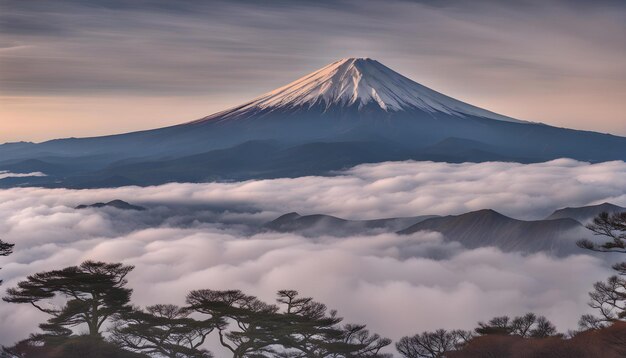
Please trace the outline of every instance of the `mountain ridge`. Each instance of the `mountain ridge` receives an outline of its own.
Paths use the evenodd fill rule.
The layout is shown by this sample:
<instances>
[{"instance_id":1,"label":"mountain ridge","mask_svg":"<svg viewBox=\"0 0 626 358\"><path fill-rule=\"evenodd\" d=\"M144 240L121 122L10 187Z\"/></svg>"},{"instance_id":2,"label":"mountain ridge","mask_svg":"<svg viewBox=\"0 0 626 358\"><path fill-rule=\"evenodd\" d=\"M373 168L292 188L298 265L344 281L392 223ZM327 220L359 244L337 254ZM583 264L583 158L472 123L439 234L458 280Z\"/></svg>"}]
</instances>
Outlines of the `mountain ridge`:
<instances>
[{"instance_id":1,"label":"mountain ridge","mask_svg":"<svg viewBox=\"0 0 626 358\"><path fill-rule=\"evenodd\" d=\"M567 207L556 210L545 219L548 220L566 218L572 218L584 224L592 220L594 217L603 212L611 213L622 212L626 212L626 208L611 203L605 202L600 204L577 207Z\"/></svg>"},{"instance_id":2,"label":"mountain ridge","mask_svg":"<svg viewBox=\"0 0 626 358\"><path fill-rule=\"evenodd\" d=\"M340 60L289 84L243 104L198 120L168 127L99 137L58 139L36 144L20 143L0 146L0 170L22 168L45 173L46 177L0 179L0 187L35 186L85 188L133 185L155 185L177 181L195 182L318 175L330 175L354 165L387 161L420 160L459 162L508 161L524 163L543 162L560 158L568 158L591 162L626 160L626 137L554 127L543 124L515 120L462 102L430 89L395 72L377 61L365 58ZM278 148L266 148L269 156L259 157L250 146L243 145L250 142L275 142ZM138 167L150 169L142 173L137 171ZM250 160L245 156L255 156L257 160Z\"/></svg>"},{"instance_id":3,"label":"mountain ridge","mask_svg":"<svg viewBox=\"0 0 626 358\"><path fill-rule=\"evenodd\" d=\"M354 235L371 235L394 232L400 235L408 235L421 231L441 233L446 241L456 241L468 248L495 247L506 252L536 253L544 252L560 256L579 253L579 249L575 242L582 238L592 238L592 234L586 230L582 223L571 217L566 217L550 219L522 220L510 217L491 209L482 209L455 215L440 216L434 215L424 215L412 217L360 220L350 220L330 215L320 214L301 215L296 212L290 212L264 224L260 231L272 231L286 233L294 233L309 237L327 236L339 238ZM601 206L586 206L577 209L596 208Z\"/></svg>"},{"instance_id":4,"label":"mountain ridge","mask_svg":"<svg viewBox=\"0 0 626 358\"><path fill-rule=\"evenodd\" d=\"M74 209L79 210L91 208L104 208L109 207L117 209L124 210L145 211L147 208L140 206L131 204L125 201L119 199L115 199L107 202L99 202L91 204L82 204L75 207Z\"/></svg>"},{"instance_id":5,"label":"mountain ridge","mask_svg":"<svg viewBox=\"0 0 626 358\"><path fill-rule=\"evenodd\" d=\"M286 232L297 233L307 236L316 236L323 235L339 237L360 234L364 234L382 232L396 231L435 216L433 215L427 215L411 217L388 218L367 220L349 220L330 215L320 214L301 215L296 212L292 212L283 215L263 225L262 229L277 232Z\"/></svg>"},{"instance_id":6,"label":"mountain ridge","mask_svg":"<svg viewBox=\"0 0 626 358\"><path fill-rule=\"evenodd\" d=\"M550 252L559 255L578 251L575 242L580 237L572 233L578 230L582 233L583 225L575 219L569 218L563 218L548 220L522 220L511 218L491 209L484 209L457 215L451 215L424 220L398 232L402 235L410 234L422 231L433 231L442 233L447 239L460 242L467 248L476 248L488 246L494 246L504 251L539 252Z\"/></svg>"},{"instance_id":7,"label":"mountain ridge","mask_svg":"<svg viewBox=\"0 0 626 358\"><path fill-rule=\"evenodd\" d=\"M324 113L334 107L349 108L355 106L357 111L377 109L384 112L393 112L417 110L433 113L442 112L451 115L470 115L509 122L522 123L526 122L498 114L460 101L433 90L397 73L376 60L368 58L345 58L330 64L277 89L266 93L246 103L190 123L195 124L207 122L219 117L220 121L245 118L250 115L260 113L266 114L275 111L301 109L308 109L321 105Z\"/></svg>"}]
</instances>

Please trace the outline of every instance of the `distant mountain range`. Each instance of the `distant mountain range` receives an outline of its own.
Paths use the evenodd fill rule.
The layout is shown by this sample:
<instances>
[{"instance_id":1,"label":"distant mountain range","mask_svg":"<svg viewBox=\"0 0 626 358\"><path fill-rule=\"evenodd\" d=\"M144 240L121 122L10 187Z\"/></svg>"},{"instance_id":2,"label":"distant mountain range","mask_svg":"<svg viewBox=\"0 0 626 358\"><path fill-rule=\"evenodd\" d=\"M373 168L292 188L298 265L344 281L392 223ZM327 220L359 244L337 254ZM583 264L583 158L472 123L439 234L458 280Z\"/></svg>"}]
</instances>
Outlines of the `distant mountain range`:
<instances>
[{"instance_id":1,"label":"distant mountain range","mask_svg":"<svg viewBox=\"0 0 626 358\"><path fill-rule=\"evenodd\" d=\"M323 215L319 214L302 216L297 213L293 212L284 215L264 225L262 229L279 232L293 232L301 234L305 236L317 236L324 235L340 237L363 233L390 232L394 232L435 216L421 216L401 218L395 218L368 220L348 220L328 215Z\"/></svg>"},{"instance_id":2,"label":"distant mountain range","mask_svg":"<svg viewBox=\"0 0 626 358\"><path fill-rule=\"evenodd\" d=\"M570 218L565 218L549 220L524 221L511 218L492 210L480 210L459 215L436 218L423 221L398 232L400 234L410 234L420 231L433 231L442 233L448 239L462 243L466 248L475 248L489 246L493 246L505 251L536 252L550 252L559 254L578 250L574 244L576 240L581 238L583 226L580 222Z\"/></svg>"},{"instance_id":3,"label":"distant mountain range","mask_svg":"<svg viewBox=\"0 0 626 358\"><path fill-rule=\"evenodd\" d=\"M0 169L16 173L44 172L44 177L13 177L0 179L0 187L27 185L80 188L159 184L169 182L191 182L322 175L357 164L414 159L452 162L511 161L524 163L539 162L564 157L593 162L613 160L626 160L626 138L607 134L567 129L518 120L491 112L451 98L406 78L374 60L365 58L350 58L335 62L294 82L241 105L199 120L170 127L102 137L57 139L41 143L8 143L0 146Z\"/></svg>"},{"instance_id":4,"label":"distant mountain range","mask_svg":"<svg viewBox=\"0 0 626 358\"><path fill-rule=\"evenodd\" d=\"M527 221L511 218L489 209L474 211L459 215L441 216L420 216L405 218L395 218L372 220L348 220L321 214L302 216L296 213L286 214L264 225L263 230L298 233L307 236L317 236L324 235L341 237L358 234L372 234L384 232L396 232L403 235L412 234L421 231L432 231L441 233L447 240L460 242L466 248L475 248L493 246L507 252L520 252L527 253L546 252L558 255L563 255L581 252L575 243L578 239L591 237L590 232L585 229L583 224L602 212L620 212L626 209L609 203L598 205L561 209L557 210L546 219Z\"/></svg>"},{"instance_id":5,"label":"distant mountain range","mask_svg":"<svg viewBox=\"0 0 626 358\"><path fill-rule=\"evenodd\" d=\"M622 212L626 212L626 208L625 208L607 202L597 205L581 207L569 207L557 210L546 218L546 220L550 220L566 218L574 219L582 223L586 223L602 212L613 213Z\"/></svg>"},{"instance_id":6,"label":"distant mountain range","mask_svg":"<svg viewBox=\"0 0 626 358\"><path fill-rule=\"evenodd\" d=\"M91 208L101 208L110 207L122 210L128 210L143 211L147 209L143 207L131 204L122 200L117 199L104 203L100 202L92 204L82 204L75 207L76 210Z\"/></svg>"}]
</instances>

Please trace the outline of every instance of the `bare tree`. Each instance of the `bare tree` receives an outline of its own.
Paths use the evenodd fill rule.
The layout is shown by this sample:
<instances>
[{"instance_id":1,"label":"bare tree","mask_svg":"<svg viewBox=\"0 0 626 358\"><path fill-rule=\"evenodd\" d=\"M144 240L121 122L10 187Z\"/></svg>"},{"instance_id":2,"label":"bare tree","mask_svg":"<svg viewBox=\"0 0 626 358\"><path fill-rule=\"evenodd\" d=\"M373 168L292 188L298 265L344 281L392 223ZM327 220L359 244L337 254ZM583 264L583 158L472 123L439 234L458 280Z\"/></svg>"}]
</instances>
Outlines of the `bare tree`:
<instances>
[{"instance_id":1,"label":"bare tree","mask_svg":"<svg viewBox=\"0 0 626 358\"><path fill-rule=\"evenodd\" d=\"M579 331L573 331L568 335L574 336L582 331L593 330L599 329L607 327L607 321L603 319L590 314L582 315L578 322L579 327Z\"/></svg>"},{"instance_id":2,"label":"bare tree","mask_svg":"<svg viewBox=\"0 0 626 358\"><path fill-rule=\"evenodd\" d=\"M512 333L512 328L510 324L511 320L509 316L499 316L493 318L486 323L482 322L478 322L478 326L475 330L475 332L482 335L495 334L508 335Z\"/></svg>"},{"instance_id":3,"label":"bare tree","mask_svg":"<svg viewBox=\"0 0 626 358\"><path fill-rule=\"evenodd\" d=\"M577 243L580 247L594 251L605 252L615 252L626 253L626 212L610 214L606 212L603 212L593 219L592 223L586 226L594 235L601 236L609 240L600 244L587 240L581 240Z\"/></svg>"},{"instance_id":4,"label":"bare tree","mask_svg":"<svg viewBox=\"0 0 626 358\"><path fill-rule=\"evenodd\" d=\"M586 315L580 318L579 326L584 329L589 327L592 328L603 327L616 320L626 317L626 272L626 261L613 266L613 268L618 274L610 277L604 282L595 282L593 291L589 293L590 299L589 305L598 310L600 317L594 317ZM596 243L589 240L582 240L577 243L580 247L590 250L601 252L609 252L626 253L626 212L609 214L610 213L603 212L596 217L591 224L586 227L596 235L608 240L602 243Z\"/></svg>"},{"instance_id":5,"label":"bare tree","mask_svg":"<svg viewBox=\"0 0 626 358\"><path fill-rule=\"evenodd\" d=\"M544 338L553 336L557 334L556 328L547 318L543 316L539 316L536 320L534 326L530 331L530 336L536 338Z\"/></svg>"},{"instance_id":6,"label":"bare tree","mask_svg":"<svg viewBox=\"0 0 626 358\"><path fill-rule=\"evenodd\" d=\"M403 337L396 344L396 348L404 358L439 358L444 357L446 353L462 348L465 344L471 340L473 336L472 332L459 330L449 331L440 329L433 332L425 332L409 337Z\"/></svg>"},{"instance_id":7,"label":"bare tree","mask_svg":"<svg viewBox=\"0 0 626 358\"><path fill-rule=\"evenodd\" d=\"M511 334L518 335L524 337L528 337L531 333L532 328L537 320L537 316L533 313L528 313L523 316L516 317L512 320L511 325Z\"/></svg>"},{"instance_id":8,"label":"bare tree","mask_svg":"<svg viewBox=\"0 0 626 358\"><path fill-rule=\"evenodd\" d=\"M624 317L625 302L626 298L626 281L620 277L616 276L612 276L605 282L598 282L594 284L594 290L589 295L591 299L589 305L593 308L597 309L604 320L608 322Z\"/></svg>"},{"instance_id":9,"label":"bare tree","mask_svg":"<svg viewBox=\"0 0 626 358\"><path fill-rule=\"evenodd\" d=\"M530 337L539 338L554 336L556 333L556 327L544 316L538 316L533 313L529 313L511 319L507 316L503 316L495 317L486 323L479 322L475 332L481 335L514 335L526 338Z\"/></svg>"}]
</instances>

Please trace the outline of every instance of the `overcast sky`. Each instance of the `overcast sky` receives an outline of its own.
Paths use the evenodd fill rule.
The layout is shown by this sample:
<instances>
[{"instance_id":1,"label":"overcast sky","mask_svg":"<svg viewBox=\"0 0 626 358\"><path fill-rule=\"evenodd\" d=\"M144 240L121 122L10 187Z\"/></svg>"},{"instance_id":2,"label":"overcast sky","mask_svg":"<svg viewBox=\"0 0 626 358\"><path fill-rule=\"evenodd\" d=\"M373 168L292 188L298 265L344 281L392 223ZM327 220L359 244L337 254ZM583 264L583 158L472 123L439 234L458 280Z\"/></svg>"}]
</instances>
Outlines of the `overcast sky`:
<instances>
[{"instance_id":1,"label":"overcast sky","mask_svg":"<svg viewBox=\"0 0 626 358\"><path fill-rule=\"evenodd\" d=\"M621 1L506 1L354 1L263 1L75 0L0 0L0 142L23 140L37 141L59 137L97 135L151 128L193 120L247 100L282 85L343 57L372 57L404 75L434 89L479 106L513 117L556 125L626 135L626 6Z\"/></svg>"}]
</instances>

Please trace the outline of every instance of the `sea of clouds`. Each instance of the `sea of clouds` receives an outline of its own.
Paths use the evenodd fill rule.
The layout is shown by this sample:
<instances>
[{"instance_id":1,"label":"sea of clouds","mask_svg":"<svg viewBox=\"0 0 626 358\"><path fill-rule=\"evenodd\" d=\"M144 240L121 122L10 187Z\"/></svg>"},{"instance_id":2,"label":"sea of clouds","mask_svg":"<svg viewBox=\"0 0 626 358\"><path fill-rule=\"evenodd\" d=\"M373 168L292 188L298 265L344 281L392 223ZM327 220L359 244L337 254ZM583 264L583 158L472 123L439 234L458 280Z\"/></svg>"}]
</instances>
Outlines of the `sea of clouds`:
<instances>
[{"instance_id":1,"label":"sea of clouds","mask_svg":"<svg viewBox=\"0 0 626 358\"><path fill-rule=\"evenodd\" d=\"M372 330L394 339L428 329L473 327L477 321L503 314L513 315L531 311L548 316L562 331L575 327L580 314L589 312L587 294L593 283L610 275L610 263L602 256L592 256L581 250L579 255L557 258L542 254L526 255L502 252L495 248L465 249L458 243L445 242L438 233L418 233L404 237L389 233L340 237L307 238L294 234L259 232L257 227L291 210L304 214L320 213L355 219L460 213L489 207L513 217L526 219L543 218L557 208L610 202L626 207L626 162L587 163L564 159L527 165L512 163L453 164L425 162L396 162L361 165L331 177L309 177L224 183L184 184L178 183L142 188L136 187L84 190L25 188L0 190L0 239L17 244L13 255L0 259L3 290L35 272L77 264L86 259L121 262L137 266L128 278L135 304L182 303L188 290L203 288L223 289L237 288L271 302L276 290L294 288L334 308L350 322L367 323ZM37 324L46 318L29 306L0 303L0 344L10 344L36 330ZM75 205L109 201L116 198L149 208L145 211L125 211L112 208L74 210Z\"/></svg>"}]
</instances>

